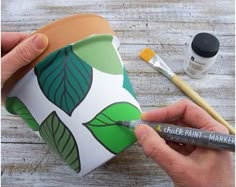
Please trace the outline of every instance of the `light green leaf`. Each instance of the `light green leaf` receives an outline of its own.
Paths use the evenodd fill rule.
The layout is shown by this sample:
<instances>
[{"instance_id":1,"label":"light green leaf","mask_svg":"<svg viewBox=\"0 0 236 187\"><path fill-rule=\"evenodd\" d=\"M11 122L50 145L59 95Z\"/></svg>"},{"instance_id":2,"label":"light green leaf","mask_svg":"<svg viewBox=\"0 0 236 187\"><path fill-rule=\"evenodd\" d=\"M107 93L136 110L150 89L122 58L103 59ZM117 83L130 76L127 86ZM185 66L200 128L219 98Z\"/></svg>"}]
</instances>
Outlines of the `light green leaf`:
<instances>
[{"instance_id":1,"label":"light green leaf","mask_svg":"<svg viewBox=\"0 0 236 187\"><path fill-rule=\"evenodd\" d=\"M122 65L120 61L119 57L112 43L113 36L111 35L95 35L78 42L74 44L73 45L73 49L74 53L93 67L103 72L112 74L116 75L117 74L122 74Z\"/></svg>"},{"instance_id":2,"label":"light green leaf","mask_svg":"<svg viewBox=\"0 0 236 187\"><path fill-rule=\"evenodd\" d=\"M57 115L56 112L52 112L45 120L41 125L39 131L40 135L43 139L49 146L51 149L58 153L61 157L71 168L77 172L81 171L80 170L80 163L79 152L77 144L75 139L73 135L70 131L64 124Z\"/></svg>"},{"instance_id":3,"label":"light green leaf","mask_svg":"<svg viewBox=\"0 0 236 187\"><path fill-rule=\"evenodd\" d=\"M126 127L121 126L117 125L116 124L117 121L139 119L141 114L140 110L133 105L129 103L123 102L119 103L115 103L109 106L96 115L92 120L84 124L91 132L100 143L111 152L115 154L118 154L129 146L133 144L136 140L135 136L133 131Z\"/></svg>"}]
</instances>

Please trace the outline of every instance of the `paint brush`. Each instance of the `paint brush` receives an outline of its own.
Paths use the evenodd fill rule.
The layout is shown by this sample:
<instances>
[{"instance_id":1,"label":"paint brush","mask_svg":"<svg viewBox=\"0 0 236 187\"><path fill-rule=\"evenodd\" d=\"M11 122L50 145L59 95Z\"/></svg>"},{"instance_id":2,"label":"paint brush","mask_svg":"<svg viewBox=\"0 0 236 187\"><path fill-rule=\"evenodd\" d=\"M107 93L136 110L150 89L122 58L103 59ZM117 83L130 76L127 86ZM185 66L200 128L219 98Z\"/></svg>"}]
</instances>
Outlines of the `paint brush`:
<instances>
[{"instance_id":1,"label":"paint brush","mask_svg":"<svg viewBox=\"0 0 236 187\"><path fill-rule=\"evenodd\" d=\"M186 127L178 126L174 125L148 121L140 120L133 120L131 121L119 121L115 123L118 125L125 126L129 128L133 129L138 125L142 124L146 124L152 127L163 139L174 142L178 143L196 145L194 146L204 147L212 149L226 150L227 151L235 152L235 136L226 134L208 131L204 131L204 130Z\"/></svg>"},{"instance_id":2,"label":"paint brush","mask_svg":"<svg viewBox=\"0 0 236 187\"><path fill-rule=\"evenodd\" d=\"M141 51L139 55L141 59L142 59L150 65L150 66L159 71L169 79L181 90L187 95L197 104L206 111L216 120L222 124L228 129L231 134L235 134L235 129L218 114L203 98L188 85L168 67L165 63L153 50L149 48L146 48Z\"/></svg>"}]
</instances>

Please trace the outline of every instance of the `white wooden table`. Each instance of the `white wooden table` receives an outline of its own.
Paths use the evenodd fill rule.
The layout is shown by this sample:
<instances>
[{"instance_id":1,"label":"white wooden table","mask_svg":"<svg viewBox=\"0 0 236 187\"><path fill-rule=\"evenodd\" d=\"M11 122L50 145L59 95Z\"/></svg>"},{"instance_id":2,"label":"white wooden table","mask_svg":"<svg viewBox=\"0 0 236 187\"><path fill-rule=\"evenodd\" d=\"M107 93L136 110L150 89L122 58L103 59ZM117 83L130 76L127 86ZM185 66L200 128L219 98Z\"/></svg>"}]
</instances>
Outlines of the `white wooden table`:
<instances>
[{"instance_id":1,"label":"white wooden table","mask_svg":"<svg viewBox=\"0 0 236 187\"><path fill-rule=\"evenodd\" d=\"M2 31L32 32L44 25L57 19L77 13L96 13L106 18L121 40L120 52L143 111L171 104L186 96L162 75L151 68L138 58L138 52L146 46L153 48L165 60L167 64L187 82L233 126L235 119L235 91L234 87L235 73L235 48L234 0L185 0L181 1L171 0L95 0L85 1L59 0L55 1L43 0L34 1L30 0L2 0ZM150 159L145 157L141 148L136 144L115 158L81 179L59 159L24 123L20 118L9 115L2 106L2 117L1 124L2 134L1 138L2 160L1 174L2 178L2 186L110 186L157 186L168 187L173 185L166 173ZM192 79L185 74L182 67L185 47L192 37L199 32L209 32L214 34L220 39L221 47L217 61L206 78L198 80Z\"/></svg>"}]
</instances>

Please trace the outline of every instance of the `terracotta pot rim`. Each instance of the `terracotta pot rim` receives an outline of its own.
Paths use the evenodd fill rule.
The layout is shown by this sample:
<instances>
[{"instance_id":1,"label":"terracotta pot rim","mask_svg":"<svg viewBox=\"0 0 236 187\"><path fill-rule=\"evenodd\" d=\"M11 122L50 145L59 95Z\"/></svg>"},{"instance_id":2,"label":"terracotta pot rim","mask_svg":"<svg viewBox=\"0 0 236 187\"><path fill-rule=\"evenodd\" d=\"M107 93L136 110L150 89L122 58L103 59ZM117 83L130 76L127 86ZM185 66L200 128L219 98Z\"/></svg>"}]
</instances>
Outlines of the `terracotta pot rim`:
<instances>
[{"instance_id":1,"label":"terracotta pot rim","mask_svg":"<svg viewBox=\"0 0 236 187\"><path fill-rule=\"evenodd\" d=\"M82 14L76 14L74 15L61 18L57 18L59 19L52 22L50 22L43 26L39 29L40 31L41 32L42 32L49 27L51 27L55 25L63 23L66 20L70 20L76 18L83 18L94 17L104 20L106 19L101 16L96 14L88 14L84 13ZM38 30L35 31L30 34L33 35L39 32L38 31Z\"/></svg>"}]
</instances>

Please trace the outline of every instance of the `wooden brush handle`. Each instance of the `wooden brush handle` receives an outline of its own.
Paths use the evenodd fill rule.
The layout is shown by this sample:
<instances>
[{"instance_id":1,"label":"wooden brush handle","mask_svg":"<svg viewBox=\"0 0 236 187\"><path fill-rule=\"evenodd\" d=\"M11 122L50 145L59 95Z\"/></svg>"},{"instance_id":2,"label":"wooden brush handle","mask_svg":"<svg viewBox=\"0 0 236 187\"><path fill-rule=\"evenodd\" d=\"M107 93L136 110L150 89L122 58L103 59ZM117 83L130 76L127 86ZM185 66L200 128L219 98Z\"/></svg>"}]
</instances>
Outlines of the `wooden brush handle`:
<instances>
[{"instance_id":1,"label":"wooden brush handle","mask_svg":"<svg viewBox=\"0 0 236 187\"><path fill-rule=\"evenodd\" d=\"M222 124L228 129L231 134L235 134L235 129L219 115L205 100L201 97L188 85L179 77L176 75L174 75L171 79L171 81L187 95L197 104L206 111L216 120Z\"/></svg>"}]
</instances>

